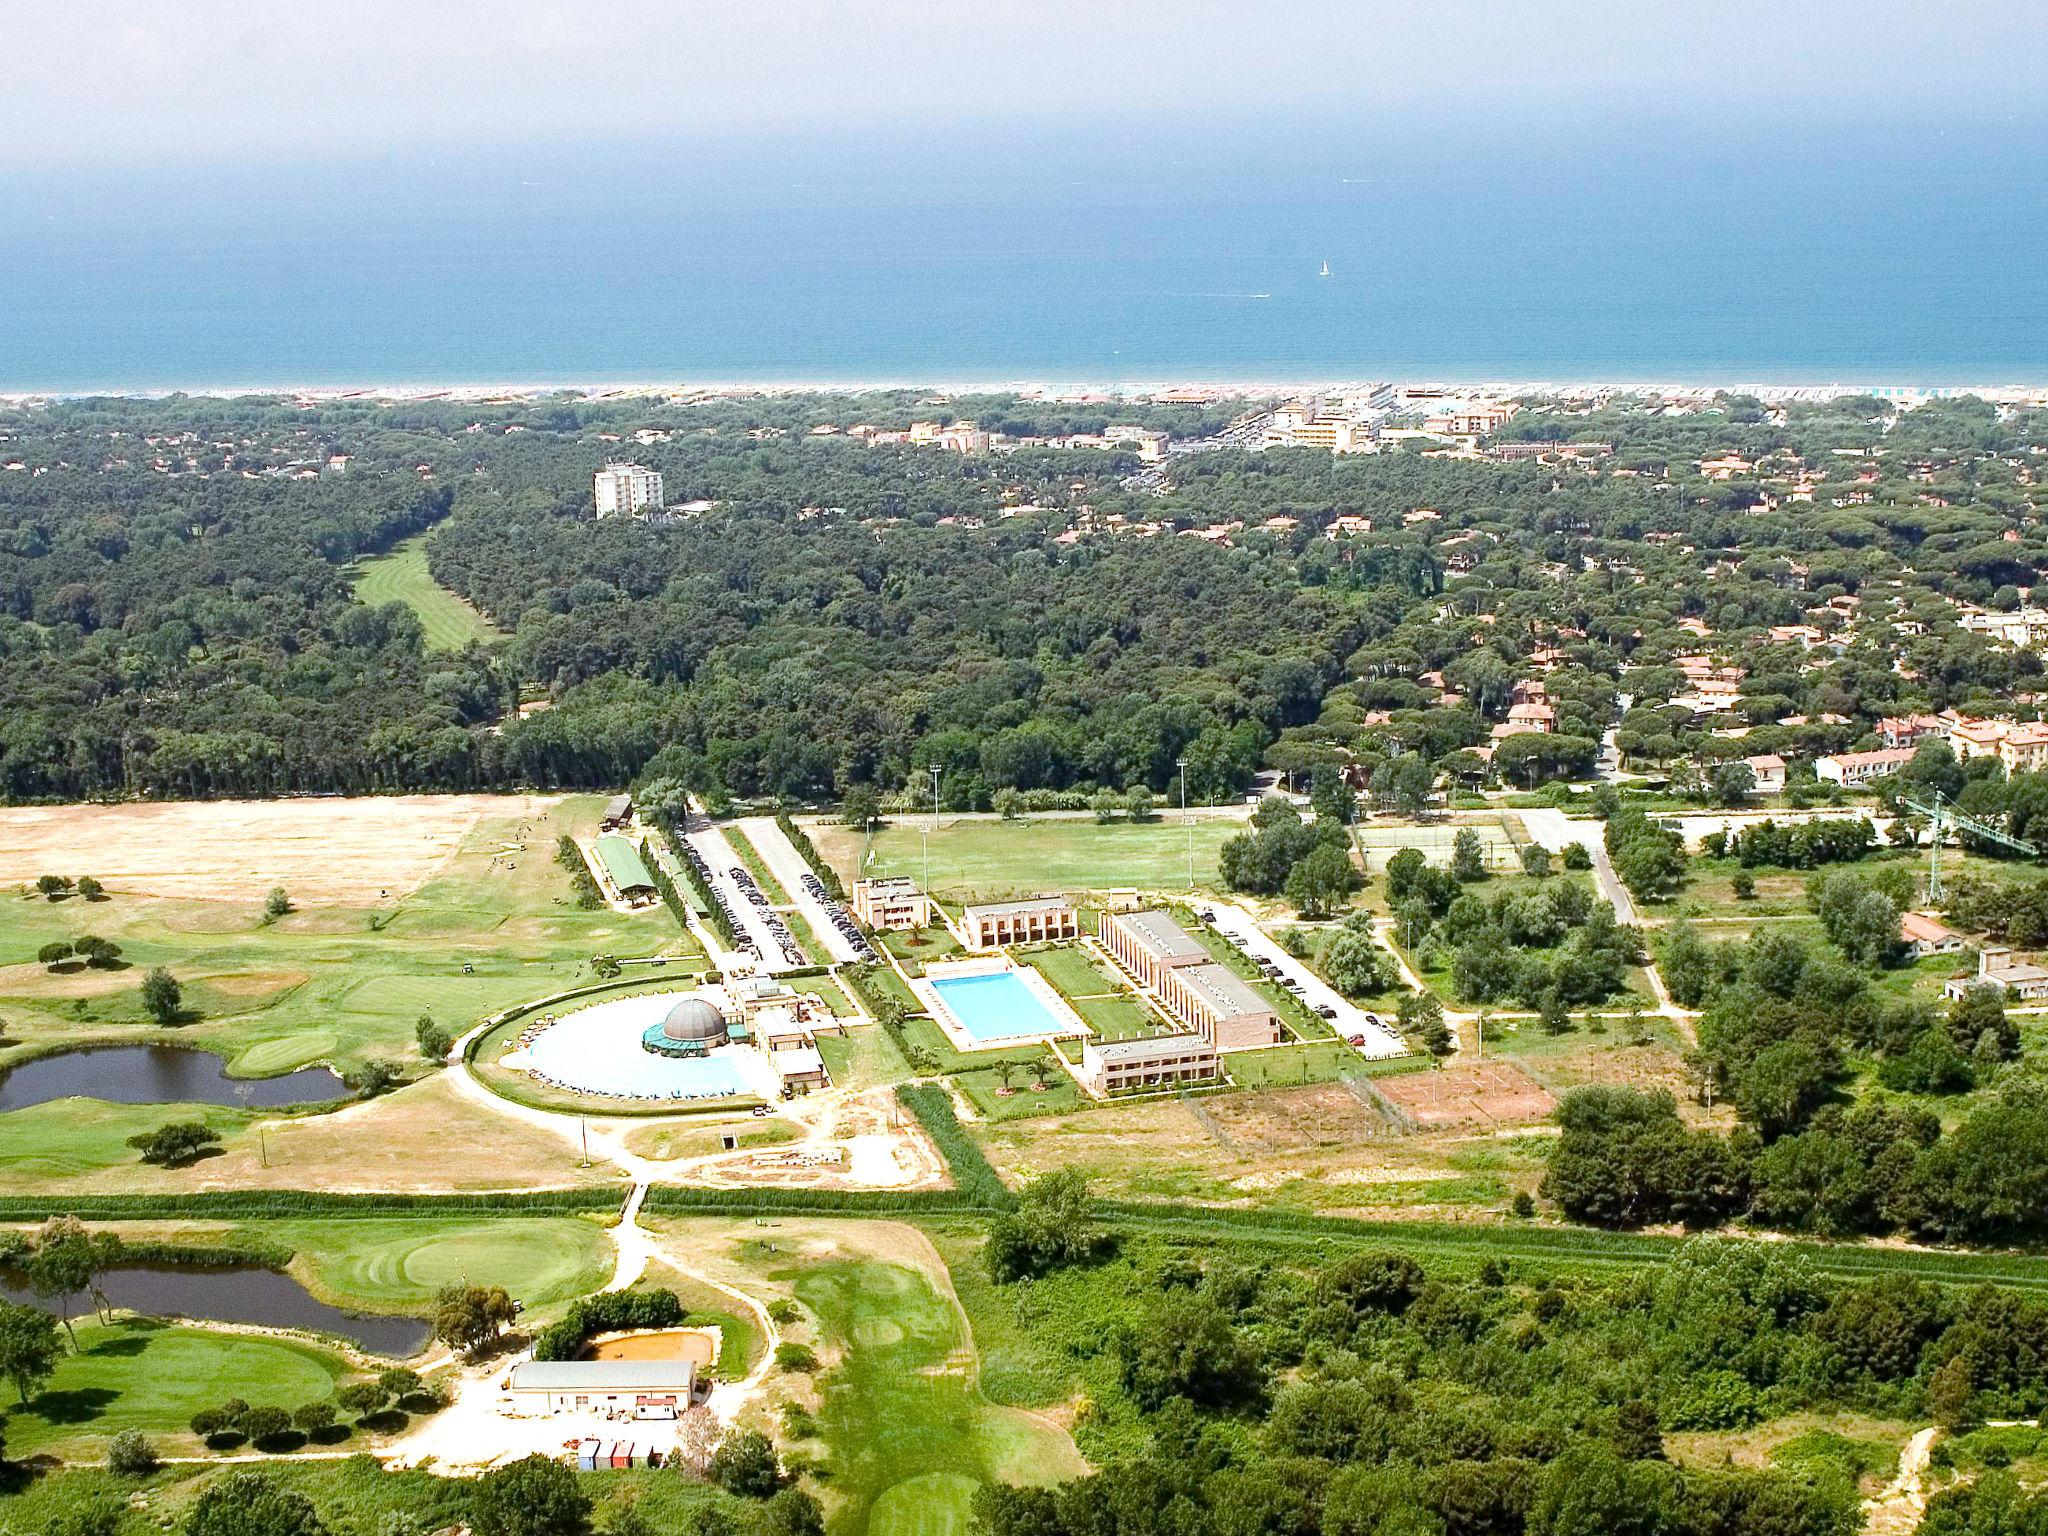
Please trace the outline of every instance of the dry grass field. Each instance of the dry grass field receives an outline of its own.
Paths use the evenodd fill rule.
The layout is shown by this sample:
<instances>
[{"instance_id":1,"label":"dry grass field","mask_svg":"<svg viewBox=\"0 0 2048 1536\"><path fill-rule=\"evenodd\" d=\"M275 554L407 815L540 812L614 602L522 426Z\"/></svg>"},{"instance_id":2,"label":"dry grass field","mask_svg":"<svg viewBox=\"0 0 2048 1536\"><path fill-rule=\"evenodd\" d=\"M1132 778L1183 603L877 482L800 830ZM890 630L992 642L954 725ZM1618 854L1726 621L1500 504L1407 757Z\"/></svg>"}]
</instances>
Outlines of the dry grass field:
<instances>
[{"instance_id":1,"label":"dry grass field","mask_svg":"<svg viewBox=\"0 0 2048 1536\"><path fill-rule=\"evenodd\" d=\"M434 876L482 819L529 823L550 842L545 818L562 797L527 795L419 795L411 796L0 808L0 885L32 883L40 874L93 875L111 890L143 895L260 902L271 887L283 885L300 903L368 904L410 893Z\"/></svg>"}]
</instances>

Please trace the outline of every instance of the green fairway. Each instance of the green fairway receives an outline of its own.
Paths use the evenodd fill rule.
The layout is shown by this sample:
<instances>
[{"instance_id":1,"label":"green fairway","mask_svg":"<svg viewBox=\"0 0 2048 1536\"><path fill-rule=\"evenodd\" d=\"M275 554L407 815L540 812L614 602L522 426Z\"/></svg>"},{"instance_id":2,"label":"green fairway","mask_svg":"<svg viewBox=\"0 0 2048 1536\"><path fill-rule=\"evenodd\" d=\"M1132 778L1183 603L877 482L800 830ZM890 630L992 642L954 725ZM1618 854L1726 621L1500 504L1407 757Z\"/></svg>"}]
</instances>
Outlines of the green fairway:
<instances>
[{"instance_id":1,"label":"green fairway","mask_svg":"<svg viewBox=\"0 0 2048 1536\"><path fill-rule=\"evenodd\" d=\"M1038 1421L988 1404L978 1386L973 1345L957 1305L916 1269L873 1261L845 1260L811 1267L795 1275L796 1296L811 1310L826 1338L845 1355L823 1380L819 1425L828 1449L833 1510L829 1529L844 1536L964 1536L971 1526L971 1499L983 1482L1052 1482L1084 1470L1068 1437Z\"/></svg>"},{"instance_id":2,"label":"green fairway","mask_svg":"<svg viewBox=\"0 0 2048 1536\"><path fill-rule=\"evenodd\" d=\"M1188 883L1188 854L1191 841L1197 885L1216 888L1220 845L1245 826L1235 819L1201 818L1190 827L1171 815L1152 822L1099 824L1091 818L943 819L929 840L932 893L952 901L1017 897L1045 892L1126 889L1184 889ZM810 828L815 841L848 877L906 876L923 881L925 824L912 817L883 826L873 839L871 862L859 869L862 841L853 830L821 823Z\"/></svg>"},{"instance_id":3,"label":"green fairway","mask_svg":"<svg viewBox=\"0 0 2048 1536\"><path fill-rule=\"evenodd\" d=\"M574 906L566 879L545 851L553 832L508 816L481 820L426 884L373 906L303 904L280 920L264 922L260 900L222 901L115 893L100 902L10 901L0 933L0 1019L8 1024L8 1046L165 1037L140 1006L139 983L147 967L164 965L179 979L193 1021L177 1028L176 1042L219 1050L237 1075L270 1075L325 1060L345 1067L372 1056L403 1064L417 1061L413 1028L424 1013L458 1035L482 1016L589 981L594 954L696 956L696 947L663 909L636 916ZM53 973L33 961L39 946L89 933L120 944L124 968ZM580 795L553 809L551 823L571 830L594 823L601 800ZM522 841L524 857L504 858L505 847ZM18 1052L0 1050L0 1066Z\"/></svg>"},{"instance_id":4,"label":"green fairway","mask_svg":"<svg viewBox=\"0 0 2048 1536\"><path fill-rule=\"evenodd\" d=\"M138 1153L126 1140L172 1122L202 1121L226 1137L246 1126L253 1117L239 1110L200 1105L148 1105L114 1104L96 1100L72 1099L55 1101L0 1115L0 1181L16 1189L26 1182L65 1178L136 1162Z\"/></svg>"},{"instance_id":5,"label":"green fairway","mask_svg":"<svg viewBox=\"0 0 2048 1536\"><path fill-rule=\"evenodd\" d=\"M354 592L358 600L373 607L396 602L411 608L419 618L428 650L459 650L473 641L487 643L504 635L473 606L436 582L429 571L423 533L399 543L387 555L362 562L354 570Z\"/></svg>"},{"instance_id":6,"label":"green fairway","mask_svg":"<svg viewBox=\"0 0 2048 1536\"><path fill-rule=\"evenodd\" d=\"M501 1285L520 1302L533 1306L565 1300L597 1289L610 1277L614 1255L609 1237L595 1221L572 1217L484 1218L465 1223L404 1218L274 1222L260 1229L269 1239L295 1249L294 1272L324 1299L382 1310L425 1310L439 1288L451 1284Z\"/></svg>"},{"instance_id":7,"label":"green fairway","mask_svg":"<svg viewBox=\"0 0 2048 1536\"><path fill-rule=\"evenodd\" d=\"M4 1421L9 1456L38 1452L103 1454L106 1438L129 1428L154 1436L185 1435L187 1420L197 1411L239 1396L253 1405L292 1408L329 1397L345 1369L339 1359L306 1345L270 1338L231 1334L132 1318L103 1327L93 1320L77 1326L80 1354L65 1354L48 1386L24 1408L16 1401Z\"/></svg>"}]
</instances>

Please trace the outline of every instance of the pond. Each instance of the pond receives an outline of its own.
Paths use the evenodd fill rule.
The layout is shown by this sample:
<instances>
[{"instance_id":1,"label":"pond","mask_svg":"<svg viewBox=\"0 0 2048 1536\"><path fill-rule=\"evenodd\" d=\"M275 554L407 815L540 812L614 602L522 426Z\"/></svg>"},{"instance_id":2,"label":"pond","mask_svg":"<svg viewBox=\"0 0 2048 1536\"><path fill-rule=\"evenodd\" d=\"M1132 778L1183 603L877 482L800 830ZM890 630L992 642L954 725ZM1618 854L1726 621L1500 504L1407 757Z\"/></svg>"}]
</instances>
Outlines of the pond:
<instances>
[{"instance_id":1,"label":"pond","mask_svg":"<svg viewBox=\"0 0 2048 1536\"><path fill-rule=\"evenodd\" d=\"M349 1339L368 1352L401 1359L419 1352L431 1333L427 1323L417 1318L352 1313L317 1299L288 1273L251 1266L133 1264L108 1269L100 1275L101 1288L113 1305L145 1315L315 1330ZM0 1266L0 1297L52 1308L52 1301L36 1297L18 1268ZM79 1298L73 1312L85 1308L84 1298Z\"/></svg>"},{"instance_id":2,"label":"pond","mask_svg":"<svg viewBox=\"0 0 2048 1536\"><path fill-rule=\"evenodd\" d=\"M326 1067L311 1067L266 1079L228 1077L223 1059L208 1050L157 1045L90 1047L36 1058L10 1069L0 1081L0 1114L70 1097L88 1097L116 1103L145 1104L199 1103L230 1107L270 1108L335 1100L347 1092L340 1078Z\"/></svg>"}]
</instances>

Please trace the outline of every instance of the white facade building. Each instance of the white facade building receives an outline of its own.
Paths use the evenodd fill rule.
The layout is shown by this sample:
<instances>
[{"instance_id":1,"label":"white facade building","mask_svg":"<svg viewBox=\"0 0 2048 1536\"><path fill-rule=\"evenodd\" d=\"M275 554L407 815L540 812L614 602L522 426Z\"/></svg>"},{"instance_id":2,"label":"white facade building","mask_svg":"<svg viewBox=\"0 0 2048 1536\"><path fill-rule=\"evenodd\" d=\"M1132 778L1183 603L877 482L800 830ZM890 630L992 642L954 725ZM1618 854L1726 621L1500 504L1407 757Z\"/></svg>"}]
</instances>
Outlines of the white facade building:
<instances>
[{"instance_id":1,"label":"white facade building","mask_svg":"<svg viewBox=\"0 0 2048 1536\"><path fill-rule=\"evenodd\" d=\"M662 510L664 503L663 478L659 471L628 463L609 463L597 470L594 479L594 499L596 515L600 519L615 515L643 516Z\"/></svg>"}]
</instances>

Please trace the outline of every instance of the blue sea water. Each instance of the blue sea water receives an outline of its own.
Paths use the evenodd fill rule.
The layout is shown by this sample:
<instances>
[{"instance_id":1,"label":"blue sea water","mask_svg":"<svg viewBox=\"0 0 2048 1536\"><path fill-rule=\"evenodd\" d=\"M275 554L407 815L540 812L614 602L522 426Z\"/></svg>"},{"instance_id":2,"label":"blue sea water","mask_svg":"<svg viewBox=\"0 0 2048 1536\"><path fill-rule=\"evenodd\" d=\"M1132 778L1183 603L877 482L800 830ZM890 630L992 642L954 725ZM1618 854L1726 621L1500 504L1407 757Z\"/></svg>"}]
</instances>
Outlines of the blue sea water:
<instances>
[{"instance_id":1,"label":"blue sea water","mask_svg":"<svg viewBox=\"0 0 2048 1536\"><path fill-rule=\"evenodd\" d=\"M262 166L140 174L0 173L0 389L69 389L294 384L720 380L976 382L1409 377L1915 383L2048 382L2048 168L2023 134L1990 129L1749 139L1671 132L1565 147L1474 128L1426 146L1304 139L1147 161L1142 148L1019 156L774 153L686 163L649 147L382 165Z\"/></svg>"}]
</instances>

